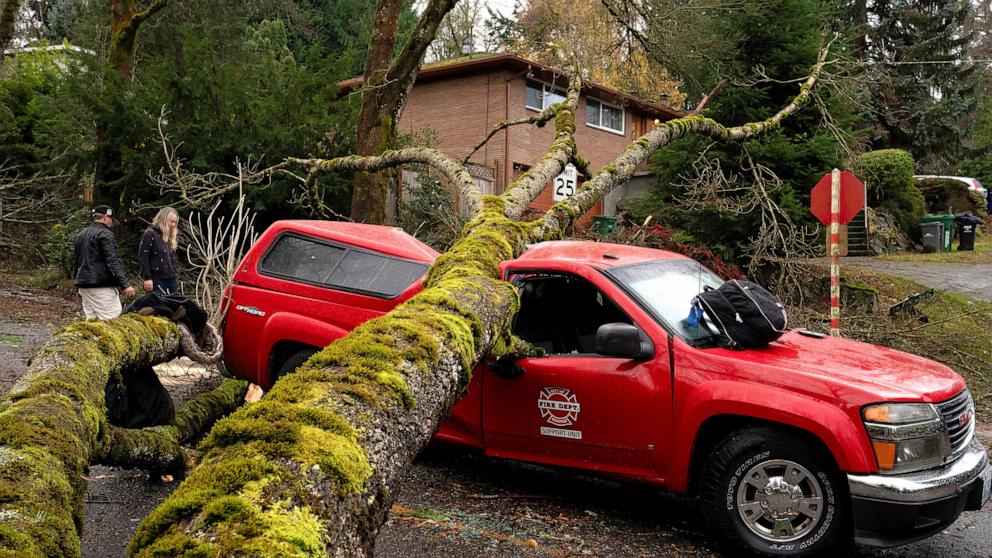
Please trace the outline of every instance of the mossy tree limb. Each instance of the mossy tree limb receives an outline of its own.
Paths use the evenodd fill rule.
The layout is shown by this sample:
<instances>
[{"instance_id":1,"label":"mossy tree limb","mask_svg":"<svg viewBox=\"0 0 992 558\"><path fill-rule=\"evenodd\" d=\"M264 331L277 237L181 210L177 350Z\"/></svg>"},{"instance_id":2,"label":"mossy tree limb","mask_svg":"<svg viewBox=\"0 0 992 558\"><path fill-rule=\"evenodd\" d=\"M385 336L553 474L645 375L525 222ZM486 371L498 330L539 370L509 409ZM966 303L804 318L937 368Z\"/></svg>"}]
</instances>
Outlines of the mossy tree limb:
<instances>
[{"instance_id":1,"label":"mossy tree limb","mask_svg":"<svg viewBox=\"0 0 992 558\"><path fill-rule=\"evenodd\" d=\"M198 395L187 401L177 410L175 425L166 425L141 429L128 429L111 426L100 447L91 459L90 463L144 469L158 473L173 473L182 471L186 464L186 454L182 446L199 437L210 428L217 419L231 413L243 403L248 382L241 380L225 379L218 388Z\"/></svg>"},{"instance_id":2,"label":"mossy tree limb","mask_svg":"<svg viewBox=\"0 0 992 558\"><path fill-rule=\"evenodd\" d=\"M316 173L337 170L358 170L366 172L375 172L383 169L396 167L403 164L420 163L429 165L443 173L453 186L458 189L462 202L470 214L476 213L481 207L480 191L474 180L462 164L444 152L431 148L407 148L396 150L389 150L375 156L349 156L332 159L306 159L288 158L288 162L304 166L312 171L309 176L312 180Z\"/></svg>"},{"instance_id":3,"label":"mossy tree limb","mask_svg":"<svg viewBox=\"0 0 992 558\"><path fill-rule=\"evenodd\" d=\"M110 373L164 362L174 357L179 342L176 325L164 319L129 315L107 322L76 322L57 332L32 361L27 372L0 401L0 555L30 557L79 556L79 538L86 485L83 477L93 457L100 453L110 432L104 408L104 390Z\"/></svg>"},{"instance_id":4,"label":"mossy tree limb","mask_svg":"<svg viewBox=\"0 0 992 558\"><path fill-rule=\"evenodd\" d=\"M137 0L111 0L111 36L108 48L108 59L121 75L126 78L131 78L133 73L134 51L138 28L146 20L168 5L168 0L156 0L143 10L138 9Z\"/></svg>"},{"instance_id":5,"label":"mossy tree limb","mask_svg":"<svg viewBox=\"0 0 992 558\"><path fill-rule=\"evenodd\" d=\"M625 148L615 160L598 171L583 186L576 195L555 205L546 214L538 233L541 238L553 237L576 216L584 214L609 192L632 177L638 165L646 161L651 154L676 140L692 134L704 135L720 141L743 141L755 138L779 127L782 120L801 109L809 101L812 90L817 84L828 60L829 44L819 51L817 60L800 86L798 94L784 107L767 119L732 127L728 127L712 119L694 114L656 124L652 129Z\"/></svg>"}]
</instances>

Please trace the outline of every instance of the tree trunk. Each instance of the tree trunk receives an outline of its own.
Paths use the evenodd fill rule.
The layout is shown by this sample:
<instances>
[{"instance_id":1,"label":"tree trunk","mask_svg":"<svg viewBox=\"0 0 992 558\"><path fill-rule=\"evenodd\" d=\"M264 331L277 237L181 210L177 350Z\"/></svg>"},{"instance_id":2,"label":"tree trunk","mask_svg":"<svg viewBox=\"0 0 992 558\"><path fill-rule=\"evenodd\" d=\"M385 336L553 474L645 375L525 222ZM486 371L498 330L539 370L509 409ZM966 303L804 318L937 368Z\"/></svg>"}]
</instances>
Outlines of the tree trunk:
<instances>
[{"instance_id":1,"label":"tree trunk","mask_svg":"<svg viewBox=\"0 0 992 558\"><path fill-rule=\"evenodd\" d=\"M398 121L425 51L432 41L444 16L458 0L430 0L399 55L394 60L393 53L396 45L399 15L406 4L401 0L380 0L369 46L363 77L362 104L357 124L357 155L367 156L376 155L395 147ZM379 225L387 222L388 193L395 176L394 171L372 173L356 172L351 207L351 220Z\"/></svg>"},{"instance_id":2,"label":"tree trunk","mask_svg":"<svg viewBox=\"0 0 992 558\"><path fill-rule=\"evenodd\" d=\"M28 371L0 401L0 555L22 558L75 557L80 555L79 531L83 522L83 499L86 489L85 475L89 465L97 463L144 468L157 472L180 471L185 467L185 454L180 446L211 426L220 415L230 412L243 400L247 382L227 379L218 389L192 399L177 411L177 425L131 430L109 425L104 408L104 389L111 374L125 374L135 368L172 360L180 343L177 326L166 319L141 317L132 314L107 322L78 322L61 329L32 360Z\"/></svg>"},{"instance_id":3,"label":"tree trunk","mask_svg":"<svg viewBox=\"0 0 992 558\"><path fill-rule=\"evenodd\" d=\"M0 58L3 58L3 51L7 49L13 38L16 19L19 12L21 0L6 0L0 9Z\"/></svg>"},{"instance_id":4,"label":"tree trunk","mask_svg":"<svg viewBox=\"0 0 992 558\"><path fill-rule=\"evenodd\" d=\"M111 36L107 53L107 61L125 82L133 79L134 67L134 54L138 29L143 22L168 5L168 0L156 0L143 11L138 11L137 0L111 0ZM107 145L110 133L104 121L100 118L96 124L96 150L94 174L94 190L91 194L94 201L118 205L120 192L114 193L105 191L105 185L118 179L115 169L120 164L121 154Z\"/></svg>"}]
</instances>

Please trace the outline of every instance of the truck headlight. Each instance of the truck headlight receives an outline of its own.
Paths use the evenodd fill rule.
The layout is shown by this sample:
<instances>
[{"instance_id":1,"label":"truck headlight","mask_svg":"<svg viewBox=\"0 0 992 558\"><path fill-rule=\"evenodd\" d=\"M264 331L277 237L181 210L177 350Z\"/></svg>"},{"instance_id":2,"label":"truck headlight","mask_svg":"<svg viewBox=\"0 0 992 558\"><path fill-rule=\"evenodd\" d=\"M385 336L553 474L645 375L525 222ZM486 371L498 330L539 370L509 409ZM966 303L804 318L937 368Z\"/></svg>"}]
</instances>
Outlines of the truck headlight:
<instances>
[{"instance_id":1,"label":"truck headlight","mask_svg":"<svg viewBox=\"0 0 992 558\"><path fill-rule=\"evenodd\" d=\"M897 474L918 471L942 465L952 452L946 429L939 415L932 405L924 403L887 403L867 406L862 411L865 426L873 447L878 465L882 474Z\"/></svg>"}]
</instances>

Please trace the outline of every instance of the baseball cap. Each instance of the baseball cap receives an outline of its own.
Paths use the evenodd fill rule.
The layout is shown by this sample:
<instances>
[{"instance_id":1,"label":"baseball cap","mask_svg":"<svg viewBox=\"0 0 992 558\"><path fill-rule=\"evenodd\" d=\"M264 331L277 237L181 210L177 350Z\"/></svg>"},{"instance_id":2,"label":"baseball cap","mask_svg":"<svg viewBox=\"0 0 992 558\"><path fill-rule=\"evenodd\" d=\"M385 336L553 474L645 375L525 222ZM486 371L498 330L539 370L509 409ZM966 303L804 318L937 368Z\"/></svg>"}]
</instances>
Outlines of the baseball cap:
<instances>
[{"instance_id":1,"label":"baseball cap","mask_svg":"<svg viewBox=\"0 0 992 558\"><path fill-rule=\"evenodd\" d=\"M92 208L91 213L94 215L105 215L110 217L116 220L116 212L110 206L104 205L99 205Z\"/></svg>"}]
</instances>

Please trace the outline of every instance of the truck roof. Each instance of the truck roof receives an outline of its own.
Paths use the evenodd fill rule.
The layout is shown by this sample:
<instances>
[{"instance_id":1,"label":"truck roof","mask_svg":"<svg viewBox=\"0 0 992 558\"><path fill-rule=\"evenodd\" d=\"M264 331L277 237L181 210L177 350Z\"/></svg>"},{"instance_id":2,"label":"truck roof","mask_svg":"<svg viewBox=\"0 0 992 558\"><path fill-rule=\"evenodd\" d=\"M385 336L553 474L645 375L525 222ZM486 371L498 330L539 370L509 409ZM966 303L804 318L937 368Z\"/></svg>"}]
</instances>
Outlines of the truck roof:
<instances>
[{"instance_id":1,"label":"truck roof","mask_svg":"<svg viewBox=\"0 0 992 558\"><path fill-rule=\"evenodd\" d=\"M432 263L440 255L436 251L407 233L402 228L337 221L313 220L282 220L273 223L268 232L274 235L285 230L295 231L332 241L336 240L343 243L406 259L428 263Z\"/></svg>"},{"instance_id":2,"label":"truck roof","mask_svg":"<svg viewBox=\"0 0 992 558\"><path fill-rule=\"evenodd\" d=\"M585 241L548 241L530 246L515 262L532 261L561 261L566 260L602 269L652 261L665 260L688 259L686 256L665 250L635 246Z\"/></svg>"}]
</instances>

